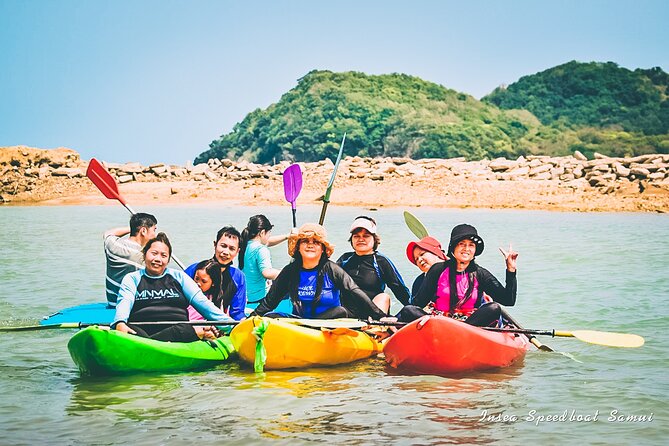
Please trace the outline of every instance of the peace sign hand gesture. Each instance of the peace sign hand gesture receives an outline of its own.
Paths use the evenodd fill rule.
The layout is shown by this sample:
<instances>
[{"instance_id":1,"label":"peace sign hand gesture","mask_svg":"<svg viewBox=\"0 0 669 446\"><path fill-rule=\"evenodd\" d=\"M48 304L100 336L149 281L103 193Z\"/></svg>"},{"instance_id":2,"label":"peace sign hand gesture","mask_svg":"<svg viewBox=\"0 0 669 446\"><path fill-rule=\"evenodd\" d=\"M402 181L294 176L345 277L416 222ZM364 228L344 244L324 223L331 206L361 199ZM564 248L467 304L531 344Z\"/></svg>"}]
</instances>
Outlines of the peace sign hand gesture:
<instances>
[{"instance_id":1,"label":"peace sign hand gesture","mask_svg":"<svg viewBox=\"0 0 669 446\"><path fill-rule=\"evenodd\" d=\"M510 243L508 252L500 247L499 249L505 259L506 267L509 272L516 272L516 260L519 254L513 250Z\"/></svg>"}]
</instances>

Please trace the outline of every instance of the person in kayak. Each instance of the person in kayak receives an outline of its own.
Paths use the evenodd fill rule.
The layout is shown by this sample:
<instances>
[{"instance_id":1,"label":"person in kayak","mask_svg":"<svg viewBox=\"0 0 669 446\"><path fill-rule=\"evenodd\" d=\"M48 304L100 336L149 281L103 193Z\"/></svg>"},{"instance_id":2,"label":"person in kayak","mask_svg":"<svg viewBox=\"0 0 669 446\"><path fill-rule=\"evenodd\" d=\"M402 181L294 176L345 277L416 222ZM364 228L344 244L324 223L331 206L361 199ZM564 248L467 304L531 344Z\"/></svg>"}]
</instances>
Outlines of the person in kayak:
<instances>
[{"instance_id":1,"label":"person in kayak","mask_svg":"<svg viewBox=\"0 0 669 446\"><path fill-rule=\"evenodd\" d=\"M247 295L246 282L244 274L242 271L232 265L232 263L239 253L240 234L233 226L227 226L220 229L217 234L214 243L214 255L211 260L219 263L220 275L220 301L217 305L227 313L235 320L242 320L245 316L244 310L245 310ZM185 271L187 275L194 279L200 261L189 266Z\"/></svg>"},{"instance_id":2,"label":"person in kayak","mask_svg":"<svg viewBox=\"0 0 669 446\"><path fill-rule=\"evenodd\" d=\"M220 308L221 299L220 292L220 281L221 279L220 266L217 261L209 259L211 260L204 260L197 265L194 280L208 300L212 301L216 306ZM189 306L188 309L189 320L204 320L201 314L197 312L193 306Z\"/></svg>"},{"instance_id":3,"label":"person in kayak","mask_svg":"<svg viewBox=\"0 0 669 446\"><path fill-rule=\"evenodd\" d=\"M247 286L247 303L251 304L258 303L266 295L269 285L278 275L280 270L273 267L270 252L268 248L288 240L288 234L271 236L273 226L268 218L263 215L253 215L249 220L246 227L241 233L239 260L239 268L245 275Z\"/></svg>"},{"instance_id":4,"label":"person in kayak","mask_svg":"<svg viewBox=\"0 0 669 446\"><path fill-rule=\"evenodd\" d=\"M502 285L489 271L475 263L475 257L481 254L484 248L484 242L472 225L462 224L453 227L448 250L450 259L444 262L436 263L429 269L417 295L413 296L412 305L405 306L397 316L399 321L408 322L428 314L424 309L427 305L431 314L442 314L464 320L469 324L479 326L487 326L499 320L503 310L499 304L510 306L515 304L517 292L516 265L518 254L510 247L508 252L500 248L506 264L506 286ZM493 301L487 302L488 298L484 297L484 293Z\"/></svg>"},{"instance_id":5,"label":"person in kayak","mask_svg":"<svg viewBox=\"0 0 669 446\"><path fill-rule=\"evenodd\" d=\"M387 313L391 305L390 295L384 292L387 285L399 301L404 305L408 304L410 299L409 291L394 264L385 256L377 251L381 239L377 232L376 220L367 216L360 216L355 218L350 228L349 242L355 251L345 253L337 260L337 264L343 268L374 303L378 307Z\"/></svg>"},{"instance_id":6,"label":"person in kayak","mask_svg":"<svg viewBox=\"0 0 669 446\"><path fill-rule=\"evenodd\" d=\"M103 235L106 264L105 292L109 307L115 307L121 282L126 274L136 271L143 267L143 258L142 249L147 241L155 237L157 224L157 220L153 215L145 213L136 213L130 218L129 227L120 227L107 230Z\"/></svg>"},{"instance_id":7,"label":"person in kayak","mask_svg":"<svg viewBox=\"0 0 669 446\"><path fill-rule=\"evenodd\" d=\"M429 269L436 263L445 261L447 258L443 250L440 242L436 239L430 236L426 236L417 242L413 241L408 244L406 249L406 253L408 260L420 269L421 273L413 282L411 292L411 296L415 296L418 292ZM411 302L401 302L406 305Z\"/></svg>"},{"instance_id":8,"label":"person in kayak","mask_svg":"<svg viewBox=\"0 0 669 446\"><path fill-rule=\"evenodd\" d=\"M344 317L353 317L362 318L373 317L377 319L385 315L359 287L341 267L329 259L334 251L334 246L327 239L327 232L322 226L314 223L306 223L295 233L291 233L288 239L288 253L294 260L282 269L265 297L251 315L264 315L273 311L284 298L290 298L293 305L293 315L286 315L282 313L272 313L273 316L294 316L308 318L326 319Z\"/></svg>"},{"instance_id":9,"label":"person in kayak","mask_svg":"<svg viewBox=\"0 0 669 446\"><path fill-rule=\"evenodd\" d=\"M112 328L124 332L163 341L190 342L200 339L214 339L218 334L214 327L196 327L186 324L134 326L132 322L188 321L188 307L189 303L208 320L227 321L232 319L207 299L194 281L182 271L167 268L172 252L170 241L164 233L159 233L156 237L147 242L143 250L145 267L126 276L121 283L118 302Z\"/></svg>"}]
</instances>

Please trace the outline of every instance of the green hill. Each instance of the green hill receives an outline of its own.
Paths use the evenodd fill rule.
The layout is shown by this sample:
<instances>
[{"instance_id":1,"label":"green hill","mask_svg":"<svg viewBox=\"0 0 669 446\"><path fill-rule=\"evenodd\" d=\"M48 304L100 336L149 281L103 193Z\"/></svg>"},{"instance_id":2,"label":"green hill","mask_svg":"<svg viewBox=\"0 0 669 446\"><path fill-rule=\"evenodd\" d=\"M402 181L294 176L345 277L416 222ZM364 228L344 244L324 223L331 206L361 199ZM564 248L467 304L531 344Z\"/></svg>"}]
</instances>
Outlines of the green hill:
<instances>
[{"instance_id":1,"label":"green hill","mask_svg":"<svg viewBox=\"0 0 669 446\"><path fill-rule=\"evenodd\" d=\"M300 79L297 86L282 96L279 102L270 106L265 110L254 110L228 134L211 143L210 150L201 154L195 162L201 162L213 157L242 158L262 163L283 159L310 161L336 156L342 133L347 132L345 153L351 155L372 156L453 157L463 156L474 159L500 156L513 157L526 153L528 144L523 139L540 125L538 120L527 112L503 111L496 107L479 101L470 96L415 77L401 74L371 76L357 72L335 73L327 71L312 71Z\"/></svg>"},{"instance_id":2,"label":"green hill","mask_svg":"<svg viewBox=\"0 0 669 446\"><path fill-rule=\"evenodd\" d=\"M612 128L649 135L665 134L669 132L669 104L668 97L669 75L658 67L647 70L638 69L633 71L620 67L614 63L580 63L573 61L530 76L525 76L506 88L499 88L481 100L504 109L525 109L530 111L546 125L563 124L568 127L592 126L602 128Z\"/></svg>"},{"instance_id":3,"label":"green hill","mask_svg":"<svg viewBox=\"0 0 669 446\"><path fill-rule=\"evenodd\" d=\"M480 101L470 96L409 75L395 74L375 76L357 72L334 73L329 71L313 71L298 80L298 84L265 110L258 109L250 113L227 134L212 142L209 149L195 159L196 164L212 158L244 159L265 164L282 160L311 161L335 157L343 133L348 132L344 154L366 156L405 156L415 158L448 158L462 156L468 159L503 157L510 158L530 154L565 155L578 150L590 155L595 151L614 156L634 155L645 153L669 153L669 103L666 98L669 75L659 68L631 71L612 64L570 62L537 74L524 77L507 88L499 88Z\"/></svg>"}]
</instances>

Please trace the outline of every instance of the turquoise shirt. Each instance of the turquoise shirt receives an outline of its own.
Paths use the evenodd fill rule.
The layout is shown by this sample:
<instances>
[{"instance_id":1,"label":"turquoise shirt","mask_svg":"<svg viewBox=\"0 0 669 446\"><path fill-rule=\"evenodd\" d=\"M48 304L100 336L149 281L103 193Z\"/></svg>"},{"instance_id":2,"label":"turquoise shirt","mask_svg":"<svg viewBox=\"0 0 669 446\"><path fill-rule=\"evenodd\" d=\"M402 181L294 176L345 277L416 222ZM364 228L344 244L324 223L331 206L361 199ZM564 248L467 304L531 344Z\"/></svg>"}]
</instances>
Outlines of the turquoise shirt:
<instances>
[{"instance_id":1,"label":"turquoise shirt","mask_svg":"<svg viewBox=\"0 0 669 446\"><path fill-rule=\"evenodd\" d=\"M248 303L257 302L265 297L267 289L266 290L267 281L262 274L263 269L272 268L271 258L269 248L258 241L254 240L249 240L244 257L244 266L243 271L246 278L247 292L247 299Z\"/></svg>"}]
</instances>

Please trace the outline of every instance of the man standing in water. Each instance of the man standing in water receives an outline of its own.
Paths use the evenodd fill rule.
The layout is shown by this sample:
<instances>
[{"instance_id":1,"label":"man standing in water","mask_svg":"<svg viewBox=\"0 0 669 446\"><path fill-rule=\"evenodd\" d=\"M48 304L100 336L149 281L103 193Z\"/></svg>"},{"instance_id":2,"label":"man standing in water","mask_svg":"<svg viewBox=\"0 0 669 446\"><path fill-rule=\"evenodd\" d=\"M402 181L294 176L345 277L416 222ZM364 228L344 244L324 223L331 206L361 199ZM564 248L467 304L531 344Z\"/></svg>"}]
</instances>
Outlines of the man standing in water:
<instances>
[{"instance_id":1,"label":"man standing in water","mask_svg":"<svg viewBox=\"0 0 669 446\"><path fill-rule=\"evenodd\" d=\"M130 227L113 228L107 231L103 235L106 260L106 295L109 307L115 307L120 284L125 275L138 270L143 267L143 256L142 249L147 242L156 236L157 219L152 215L145 213L136 213L130 219ZM122 237L130 234L126 239Z\"/></svg>"}]
</instances>

